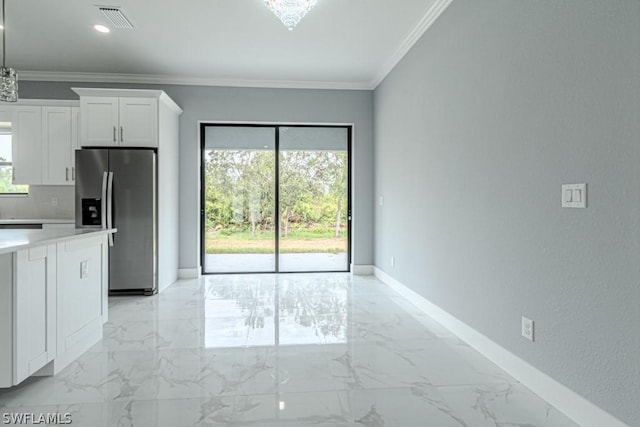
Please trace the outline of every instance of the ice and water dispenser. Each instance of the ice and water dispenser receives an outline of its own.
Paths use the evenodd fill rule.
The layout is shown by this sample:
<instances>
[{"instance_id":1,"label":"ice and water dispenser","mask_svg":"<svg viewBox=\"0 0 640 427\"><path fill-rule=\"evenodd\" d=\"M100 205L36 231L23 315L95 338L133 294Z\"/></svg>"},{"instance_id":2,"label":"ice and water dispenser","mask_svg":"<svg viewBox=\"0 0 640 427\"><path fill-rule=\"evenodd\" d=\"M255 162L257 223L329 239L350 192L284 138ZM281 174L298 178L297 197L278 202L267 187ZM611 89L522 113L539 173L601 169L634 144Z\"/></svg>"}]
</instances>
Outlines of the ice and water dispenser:
<instances>
[{"instance_id":1,"label":"ice and water dispenser","mask_svg":"<svg viewBox=\"0 0 640 427\"><path fill-rule=\"evenodd\" d=\"M102 199L98 198L82 198L82 226L101 226L101 217Z\"/></svg>"}]
</instances>

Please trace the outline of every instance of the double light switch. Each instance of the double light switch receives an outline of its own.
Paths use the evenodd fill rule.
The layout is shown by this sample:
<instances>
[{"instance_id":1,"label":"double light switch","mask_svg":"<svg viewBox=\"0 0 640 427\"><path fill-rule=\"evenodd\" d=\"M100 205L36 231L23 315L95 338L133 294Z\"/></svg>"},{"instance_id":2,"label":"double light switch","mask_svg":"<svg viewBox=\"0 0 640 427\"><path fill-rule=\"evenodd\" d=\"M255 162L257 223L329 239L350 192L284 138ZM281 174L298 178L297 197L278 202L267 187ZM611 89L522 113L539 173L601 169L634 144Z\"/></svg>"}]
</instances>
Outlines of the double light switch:
<instances>
[{"instance_id":1,"label":"double light switch","mask_svg":"<svg viewBox=\"0 0 640 427\"><path fill-rule=\"evenodd\" d=\"M586 208L587 192L586 183L580 184L562 184L562 207L571 208Z\"/></svg>"}]
</instances>

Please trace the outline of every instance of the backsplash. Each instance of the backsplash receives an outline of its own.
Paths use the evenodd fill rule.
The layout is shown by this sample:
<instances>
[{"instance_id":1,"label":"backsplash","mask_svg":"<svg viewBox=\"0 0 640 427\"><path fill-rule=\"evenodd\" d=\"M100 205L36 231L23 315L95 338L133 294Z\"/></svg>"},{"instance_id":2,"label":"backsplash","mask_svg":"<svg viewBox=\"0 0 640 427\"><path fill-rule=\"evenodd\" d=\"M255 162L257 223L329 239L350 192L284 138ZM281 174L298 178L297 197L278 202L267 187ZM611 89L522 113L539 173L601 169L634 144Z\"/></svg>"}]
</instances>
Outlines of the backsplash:
<instances>
[{"instance_id":1,"label":"backsplash","mask_svg":"<svg viewBox=\"0 0 640 427\"><path fill-rule=\"evenodd\" d=\"M29 192L28 196L4 196L0 197L0 219L18 218L21 219L73 219L75 215L75 194L73 186L36 186L34 185L29 187ZM57 199L57 206L52 206L52 199Z\"/></svg>"}]
</instances>

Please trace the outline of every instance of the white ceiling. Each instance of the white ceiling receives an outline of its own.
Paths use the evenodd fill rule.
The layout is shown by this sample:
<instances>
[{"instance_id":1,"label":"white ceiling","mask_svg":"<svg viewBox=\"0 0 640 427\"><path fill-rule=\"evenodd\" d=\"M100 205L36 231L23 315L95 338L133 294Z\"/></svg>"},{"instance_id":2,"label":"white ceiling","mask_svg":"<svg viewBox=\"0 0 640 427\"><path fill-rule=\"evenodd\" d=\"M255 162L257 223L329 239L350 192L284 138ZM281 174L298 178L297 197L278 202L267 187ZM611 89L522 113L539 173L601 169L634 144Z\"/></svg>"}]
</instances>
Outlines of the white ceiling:
<instances>
[{"instance_id":1,"label":"white ceiling","mask_svg":"<svg viewBox=\"0 0 640 427\"><path fill-rule=\"evenodd\" d=\"M265 5L263 0L113 0L6 0L7 65L18 69L20 79L91 81L131 81L136 82L248 86L373 89L452 0L320 0L293 31L289 31ZM95 5L120 6L136 28L129 30L114 30L106 35L92 30L95 23L110 25Z\"/></svg>"}]
</instances>

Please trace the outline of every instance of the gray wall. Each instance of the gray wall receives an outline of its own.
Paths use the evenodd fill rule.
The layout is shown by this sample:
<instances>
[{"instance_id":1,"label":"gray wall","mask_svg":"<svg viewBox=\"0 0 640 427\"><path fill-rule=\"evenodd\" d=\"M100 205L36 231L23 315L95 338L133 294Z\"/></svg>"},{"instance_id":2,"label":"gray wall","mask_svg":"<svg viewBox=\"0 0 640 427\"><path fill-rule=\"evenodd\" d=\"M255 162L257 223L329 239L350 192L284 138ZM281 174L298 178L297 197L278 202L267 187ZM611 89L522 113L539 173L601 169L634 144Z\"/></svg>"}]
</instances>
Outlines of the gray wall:
<instances>
[{"instance_id":1,"label":"gray wall","mask_svg":"<svg viewBox=\"0 0 640 427\"><path fill-rule=\"evenodd\" d=\"M73 87L105 87L162 89L184 110L180 120L180 268L195 268L199 263L199 161L200 144L197 126L197 120L217 121L333 123L354 123L353 160L353 263L367 265L373 262L373 147L373 95L371 91L272 89L126 84L47 82L20 81L20 98L25 99L78 99L77 95L68 88Z\"/></svg>"},{"instance_id":2,"label":"gray wall","mask_svg":"<svg viewBox=\"0 0 640 427\"><path fill-rule=\"evenodd\" d=\"M631 425L640 425L639 387L640 377L640 3L636 0L538 0L455 0L374 93L375 197L384 196L384 205L375 210L375 264L387 273L525 360ZM561 209L561 183L588 182L588 209ZM520 319L523 314L536 321L537 342L531 343L520 337ZM390 256L396 257L396 268L390 266Z\"/></svg>"}]
</instances>

